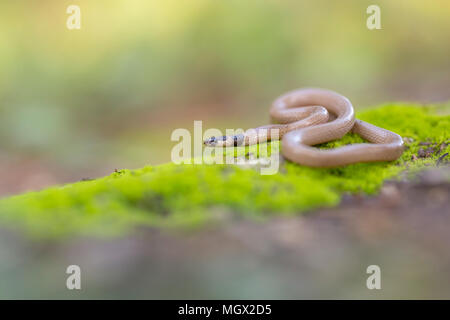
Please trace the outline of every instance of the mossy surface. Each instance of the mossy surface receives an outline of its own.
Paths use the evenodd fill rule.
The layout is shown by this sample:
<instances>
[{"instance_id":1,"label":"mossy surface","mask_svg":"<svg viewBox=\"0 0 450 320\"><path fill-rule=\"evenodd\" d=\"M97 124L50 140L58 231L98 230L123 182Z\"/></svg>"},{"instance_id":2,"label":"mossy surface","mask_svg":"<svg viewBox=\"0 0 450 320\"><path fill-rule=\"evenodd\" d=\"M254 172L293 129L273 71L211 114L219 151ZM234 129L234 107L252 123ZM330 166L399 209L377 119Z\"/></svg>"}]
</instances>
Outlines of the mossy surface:
<instances>
[{"instance_id":1,"label":"mossy surface","mask_svg":"<svg viewBox=\"0 0 450 320\"><path fill-rule=\"evenodd\" d=\"M84 181L7 198L0 201L0 225L16 228L35 236L52 237L74 235L110 235L121 234L138 225L145 225L160 228L191 228L219 222L225 219L237 219L241 218L264 219L270 216L300 214L315 208L336 206L344 193L375 194L386 179L398 177L401 172L414 173L428 166L434 166L439 156L450 151L450 146L445 146L428 157L411 160L412 156L417 154L421 143L429 141L441 145L449 140L450 116L446 115L449 106L432 107L406 104L389 104L357 113L358 118L395 132L406 138L407 147L401 158L393 162L358 164L333 169L311 168L287 162L283 163L278 174L272 175L261 175L259 170L247 169L234 165L176 165L171 163L137 170L121 170L106 177L90 181ZM348 133L343 139L319 146L325 148L335 147L345 144L363 142L360 137ZM272 143L271 148L277 148L279 143ZM240 150L244 154L249 150Z\"/></svg>"}]
</instances>

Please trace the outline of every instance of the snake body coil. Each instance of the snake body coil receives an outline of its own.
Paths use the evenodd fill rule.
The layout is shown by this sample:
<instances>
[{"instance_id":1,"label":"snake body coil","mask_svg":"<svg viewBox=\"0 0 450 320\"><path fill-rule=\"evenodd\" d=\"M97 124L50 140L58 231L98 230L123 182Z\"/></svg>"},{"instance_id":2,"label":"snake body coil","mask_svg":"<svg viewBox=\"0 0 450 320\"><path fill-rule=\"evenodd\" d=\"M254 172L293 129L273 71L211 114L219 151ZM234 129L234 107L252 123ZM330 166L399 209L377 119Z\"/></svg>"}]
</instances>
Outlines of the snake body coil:
<instances>
[{"instance_id":1,"label":"snake body coil","mask_svg":"<svg viewBox=\"0 0 450 320\"><path fill-rule=\"evenodd\" d=\"M313 88L307 88L288 92L275 100L270 110L270 115L274 124L247 130L242 136L226 136L220 139L213 137L204 142L209 146L230 146L243 144L248 145L278 138L270 136L270 129L279 129L278 137L281 141L281 151L284 157L293 162L312 167L337 167L360 162L391 161L400 157L403 151L403 142L401 136L388 130L380 128L355 118L353 106L347 98L333 91ZM370 143L354 144L332 149L319 149L312 146L341 138L350 131L359 135Z\"/></svg>"}]
</instances>

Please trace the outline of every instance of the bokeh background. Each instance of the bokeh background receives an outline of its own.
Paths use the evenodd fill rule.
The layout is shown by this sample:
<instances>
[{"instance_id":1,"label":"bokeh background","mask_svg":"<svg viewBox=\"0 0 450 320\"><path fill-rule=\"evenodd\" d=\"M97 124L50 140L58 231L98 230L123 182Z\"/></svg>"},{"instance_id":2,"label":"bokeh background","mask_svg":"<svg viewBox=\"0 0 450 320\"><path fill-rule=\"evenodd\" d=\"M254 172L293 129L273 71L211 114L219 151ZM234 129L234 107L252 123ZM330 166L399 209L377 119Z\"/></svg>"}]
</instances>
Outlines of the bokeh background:
<instances>
[{"instance_id":1,"label":"bokeh background","mask_svg":"<svg viewBox=\"0 0 450 320\"><path fill-rule=\"evenodd\" d=\"M267 123L270 102L285 91L304 86L317 86L335 90L349 97L357 108L395 100L434 102L450 99L450 2L446 0L384 0L300 1L250 0L246 1L188 0L141 1L137 0L41 0L37 1L1 1L0 10L0 197L54 184L101 176L122 168L133 168L170 161L170 151L174 144L170 139L171 132L178 127L192 129L194 120L204 120L204 127L233 128L247 128ZM381 6L381 30L368 30L366 26L366 9L371 3ZM81 30L66 29L67 7L73 3L81 7Z\"/></svg>"}]
</instances>

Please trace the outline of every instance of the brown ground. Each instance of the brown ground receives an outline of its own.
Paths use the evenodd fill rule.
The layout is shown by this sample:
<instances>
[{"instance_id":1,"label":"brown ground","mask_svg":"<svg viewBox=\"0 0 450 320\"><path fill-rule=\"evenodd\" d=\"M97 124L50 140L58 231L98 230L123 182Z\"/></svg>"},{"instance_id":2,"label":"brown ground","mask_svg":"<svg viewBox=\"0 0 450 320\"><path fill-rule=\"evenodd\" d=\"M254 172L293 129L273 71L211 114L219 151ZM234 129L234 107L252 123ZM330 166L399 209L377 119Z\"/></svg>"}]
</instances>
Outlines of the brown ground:
<instances>
[{"instance_id":1,"label":"brown ground","mask_svg":"<svg viewBox=\"0 0 450 320\"><path fill-rule=\"evenodd\" d=\"M152 229L139 229L132 235L113 240L75 239L59 242L50 241L42 242L31 241L4 230L0 234L0 297L17 298L93 298L307 298L450 298L450 201L449 165L425 172L415 181L386 183L378 197L351 196L346 198L338 208L316 211L304 216L273 219L266 222L235 221L225 226L187 233L170 233ZM71 264L80 265L82 272L82 290L77 292L65 289L66 267ZM373 264L381 267L382 290L367 290L366 285L366 267Z\"/></svg>"}]
</instances>

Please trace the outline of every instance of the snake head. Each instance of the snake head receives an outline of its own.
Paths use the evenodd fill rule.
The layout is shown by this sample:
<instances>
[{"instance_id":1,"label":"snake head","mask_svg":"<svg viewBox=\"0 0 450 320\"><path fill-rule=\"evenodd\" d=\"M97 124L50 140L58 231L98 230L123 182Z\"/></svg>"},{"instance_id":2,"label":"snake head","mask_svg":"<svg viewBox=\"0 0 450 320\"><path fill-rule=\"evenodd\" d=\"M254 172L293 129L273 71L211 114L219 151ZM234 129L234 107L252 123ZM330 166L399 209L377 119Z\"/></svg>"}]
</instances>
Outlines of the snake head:
<instances>
[{"instance_id":1,"label":"snake head","mask_svg":"<svg viewBox=\"0 0 450 320\"><path fill-rule=\"evenodd\" d=\"M241 145L244 139L244 137L241 133L240 135L228 136L217 137L213 136L205 140L204 141L204 145L210 147L226 147L237 146Z\"/></svg>"},{"instance_id":2,"label":"snake head","mask_svg":"<svg viewBox=\"0 0 450 320\"><path fill-rule=\"evenodd\" d=\"M218 139L214 136L213 136L205 140L204 141L204 145L206 146L215 147L218 141Z\"/></svg>"}]
</instances>

